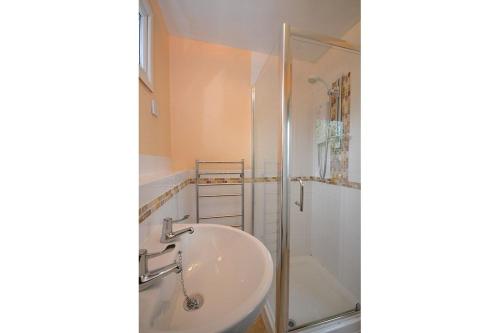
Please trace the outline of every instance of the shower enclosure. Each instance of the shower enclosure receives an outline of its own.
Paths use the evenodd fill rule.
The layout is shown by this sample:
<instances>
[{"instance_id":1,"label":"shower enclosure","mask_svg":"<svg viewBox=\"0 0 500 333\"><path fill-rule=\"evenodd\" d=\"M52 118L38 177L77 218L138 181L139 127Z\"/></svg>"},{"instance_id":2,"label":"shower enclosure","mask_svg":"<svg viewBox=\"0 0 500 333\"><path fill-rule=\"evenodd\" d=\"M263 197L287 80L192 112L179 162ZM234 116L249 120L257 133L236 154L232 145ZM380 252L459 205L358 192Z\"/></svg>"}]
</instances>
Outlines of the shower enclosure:
<instances>
[{"instance_id":1,"label":"shower enclosure","mask_svg":"<svg viewBox=\"0 0 500 333\"><path fill-rule=\"evenodd\" d=\"M275 277L264 307L268 322L275 332L298 331L316 326L329 327L329 331L340 329L356 332L360 327L360 79L359 22L339 39L297 31L284 23L281 40L267 59L252 90L253 148L253 232L267 247L271 253L275 267Z\"/></svg>"}]
</instances>

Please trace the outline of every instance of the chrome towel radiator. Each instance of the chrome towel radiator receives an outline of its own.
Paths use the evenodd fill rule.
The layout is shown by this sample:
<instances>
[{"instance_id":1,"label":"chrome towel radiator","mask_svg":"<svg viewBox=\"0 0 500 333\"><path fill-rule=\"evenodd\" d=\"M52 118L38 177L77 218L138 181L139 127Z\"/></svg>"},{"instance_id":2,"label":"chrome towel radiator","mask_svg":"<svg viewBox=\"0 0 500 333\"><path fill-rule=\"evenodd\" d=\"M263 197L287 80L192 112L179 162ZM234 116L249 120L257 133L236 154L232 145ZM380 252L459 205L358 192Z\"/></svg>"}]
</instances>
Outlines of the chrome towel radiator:
<instances>
[{"instance_id":1,"label":"chrome towel radiator","mask_svg":"<svg viewBox=\"0 0 500 333\"><path fill-rule=\"evenodd\" d=\"M244 231L244 158L239 161L206 161L196 160L196 222L199 223L204 220L229 218L236 217L241 217L241 224L233 224L230 226L243 229ZM232 197L237 197L241 197L241 213L239 214L220 215L208 216L200 216L200 198ZM200 194L200 187L209 186L234 186L232 185L241 187L240 193L227 193L205 194ZM230 171L201 171L199 166L203 164L211 164L240 165L239 171L234 170ZM235 181L232 178L232 182L203 182L202 176L216 176L219 175L238 175L239 181Z\"/></svg>"}]
</instances>

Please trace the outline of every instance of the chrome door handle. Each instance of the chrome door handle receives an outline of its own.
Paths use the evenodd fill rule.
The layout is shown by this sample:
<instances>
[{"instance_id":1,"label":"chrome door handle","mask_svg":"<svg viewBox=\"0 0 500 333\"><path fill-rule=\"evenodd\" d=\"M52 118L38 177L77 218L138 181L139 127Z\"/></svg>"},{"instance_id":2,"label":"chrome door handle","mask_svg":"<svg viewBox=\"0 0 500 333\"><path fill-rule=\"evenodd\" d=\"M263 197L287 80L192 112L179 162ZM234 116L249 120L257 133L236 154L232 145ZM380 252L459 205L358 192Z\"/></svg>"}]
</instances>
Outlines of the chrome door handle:
<instances>
[{"instance_id":1,"label":"chrome door handle","mask_svg":"<svg viewBox=\"0 0 500 333\"><path fill-rule=\"evenodd\" d=\"M295 204L295 205L299 206L300 211L303 212L304 198L304 184L302 180L300 179L298 179L298 181L300 185L300 201L296 201Z\"/></svg>"}]
</instances>

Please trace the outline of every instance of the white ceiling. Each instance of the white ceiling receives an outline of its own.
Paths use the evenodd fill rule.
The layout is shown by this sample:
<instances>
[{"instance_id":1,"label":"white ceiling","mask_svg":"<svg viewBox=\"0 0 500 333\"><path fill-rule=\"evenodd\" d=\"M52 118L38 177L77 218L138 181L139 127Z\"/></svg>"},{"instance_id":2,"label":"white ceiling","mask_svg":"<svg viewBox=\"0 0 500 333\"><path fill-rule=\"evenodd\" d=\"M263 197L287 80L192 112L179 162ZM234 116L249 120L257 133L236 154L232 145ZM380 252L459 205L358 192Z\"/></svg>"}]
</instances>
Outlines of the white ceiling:
<instances>
[{"instance_id":1,"label":"white ceiling","mask_svg":"<svg viewBox=\"0 0 500 333\"><path fill-rule=\"evenodd\" d=\"M277 44L279 39L282 22L286 22L296 29L313 32L339 38L356 23L360 20L360 0L159 0L163 15L169 31L173 35L260 52L270 53Z\"/></svg>"}]
</instances>

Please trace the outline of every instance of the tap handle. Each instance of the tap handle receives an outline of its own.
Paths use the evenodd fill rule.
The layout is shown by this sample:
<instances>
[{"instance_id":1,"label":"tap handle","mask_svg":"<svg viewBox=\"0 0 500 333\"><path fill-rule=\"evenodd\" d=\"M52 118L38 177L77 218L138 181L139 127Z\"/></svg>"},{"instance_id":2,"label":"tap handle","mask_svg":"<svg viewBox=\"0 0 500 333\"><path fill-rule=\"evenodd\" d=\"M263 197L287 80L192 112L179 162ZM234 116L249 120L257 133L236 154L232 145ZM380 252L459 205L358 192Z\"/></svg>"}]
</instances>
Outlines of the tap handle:
<instances>
[{"instance_id":1,"label":"tap handle","mask_svg":"<svg viewBox=\"0 0 500 333\"><path fill-rule=\"evenodd\" d=\"M140 258L146 255L147 255L147 250L145 249L139 249L139 256Z\"/></svg>"},{"instance_id":2,"label":"tap handle","mask_svg":"<svg viewBox=\"0 0 500 333\"><path fill-rule=\"evenodd\" d=\"M146 274L148 270L148 266L147 257L148 253L146 249L140 249L139 252L139 275L142 276Z\"/></svg>"},{"instance_id":3,"label":"tap handle","mask_svg":"<svg viewBox=\"0 0 500 333\"><path fill-rule=\"evenodd\" d=\"M170 217L164 218L163 221L162 231L160 239L161 244L162 243L168 243L170 238L174 237L175 236L173 232L173 223L176 223L181 222L189 218L190 215L186 215L182 218L177 220L174 220Z\"/></svg>"},{"instance_id":4,"label":"tap handle","mask_svg":"<svg viewBox=\"0 0 500 333\"><path fill-rule=\"evenodd\" d=\"M164 249L157 252L153 252L151 253L146 250L143 249L139 250L139 259L145 258L150 259L148 258L153 258L172 251L177 246L174 244L168 244Z\"/></svg>"},{"instance_id":5,"label":"tap handle","mask_svg":"<svg viewBox=\"0 0 500 333\"><path fill-rule=\"evenodd\" d=\"M162 232L162 238L164 234L165 235L170 234L172 231L172 227L173 219L169 217L163 219Z\"/></svg>"}]
</instances>

